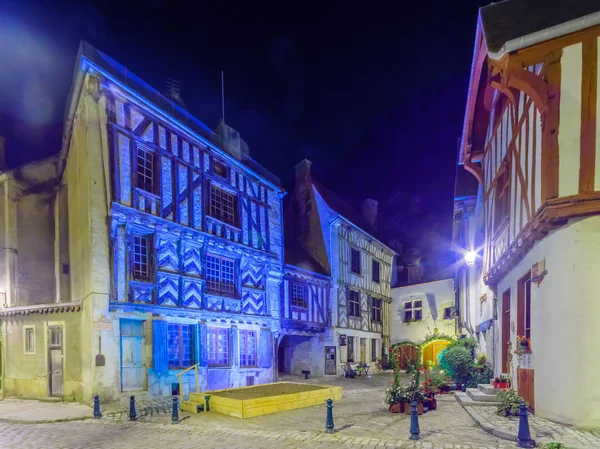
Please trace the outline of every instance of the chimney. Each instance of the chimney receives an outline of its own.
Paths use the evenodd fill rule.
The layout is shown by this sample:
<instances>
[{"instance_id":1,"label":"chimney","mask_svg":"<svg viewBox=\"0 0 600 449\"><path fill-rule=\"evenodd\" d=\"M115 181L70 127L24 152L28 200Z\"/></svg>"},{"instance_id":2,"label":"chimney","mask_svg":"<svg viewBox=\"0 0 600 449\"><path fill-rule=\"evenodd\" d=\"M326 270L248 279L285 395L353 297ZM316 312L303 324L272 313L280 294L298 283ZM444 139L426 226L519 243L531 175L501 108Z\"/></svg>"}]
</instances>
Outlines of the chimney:
<instances>
[{"instance_id":1,"label":"chimney","mask_svg":"<svg viewBox=\"0 0 600 449\"><path fill-rule=\"evenodd\" d=\"M305 179L310 178L311 174L311 170L312 162L305 158L299 163L295 166L296 174L296 181L304 180Z\"/></svg>"},{"instance_id":2,"label":"chimney","mask_svg":"<svg viewBox=\"0 0 600 449\"><path fill-rule=\"evenodd\" d=\"M242 153L248 154L249 151L247 147L243 149L242 140L239 133L234 129L221 121L214 133L218 136L220 146L231 155L238 160L242 161Z\"/></svg>"},{"instance_id":3,"label":"chimney","mask_svg":"<svg viewBox=\"0 0 600 449\"><path fill-rule=\"evenodd\" d=\"M0 137L0 172L4 172L6 170L5 151L5 138L1 136Z\"/></svg>"},{"instance_id":4,"label":"chimney","mask_svg":"<svg viewBox=\"0 0 600 449\"><path fill-rule=\"evenodd\" d=\"M365 199L362 204L362 214L366 219L374 230L377 229L378 202L377 200L371 199Z\"/></svg>"}]
</instances>

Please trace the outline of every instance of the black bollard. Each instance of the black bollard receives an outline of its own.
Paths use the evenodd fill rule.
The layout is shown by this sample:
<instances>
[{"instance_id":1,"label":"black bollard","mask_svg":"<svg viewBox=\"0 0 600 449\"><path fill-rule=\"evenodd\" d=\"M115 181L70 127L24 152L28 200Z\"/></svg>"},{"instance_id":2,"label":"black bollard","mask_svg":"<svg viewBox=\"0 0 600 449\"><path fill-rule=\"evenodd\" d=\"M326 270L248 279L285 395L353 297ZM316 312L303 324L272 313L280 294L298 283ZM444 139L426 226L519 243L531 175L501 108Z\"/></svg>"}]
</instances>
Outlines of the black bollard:
<instances>
[{"instance_id":1,"label":"black bollard","mask_svg":"<svg viewBox=\"0 0 600 449\"><path fill-rule=\"evenodd\" d=\"M94 419L98 419L102 418L102 415L100 409L100 405L99 396L97 395L94 396L94 400L93 415Z\"/></svg>"},{"instance_id":2,"label":"black bollard","mask_svg":"<svg viewBox=\"0 0 600 449\"><path fill-rule=\"evenodd\" d=\"M176 396L174 396L172 402L173 400L172 413L172 424L177 424L179 423L178 406L178 400Z\"/></svg>"},{"instance_id":3,"label":"black bollard","mask_svg":"<svg viewBox=\"0 0 600 449\"><path fill-rule=\"evenodd\" d=\"M135 396L131 395L130 398L129 418L130 421L136 421L137 419L137 417L135 405Z\"/></svg>"},{"instance_id":4,"label":"black bollard","mask_svg":"<svg viewBox=\"0 0 600 449\"><path fill-rule=\"evenodd\" d=\"M332 411L333 407L333 402L331 398L326 401L327 405L327 409L326 426L326 430L325 432L329 434L334 433L334 424Z\"/></svg>"},{"instance_id":5,"label":"black bollard","mask_svg":"<svg viewBox=\"0 0 600 449\"><path fill-rule=\"evenodd\" d=\"M204 396L205 400L205 411L208 412L210 411L210 405L209 403L211 395L206 395Z\"/></svg>"},{"instance_id":6,"label":"black bollard","mask_svg":"<svg viewBox=\"0 0 600 449\"><path fill-rule=\"evenodd\" d=\"M420 440L420 432L418 420L417 404L416 401L412 401L410 405L411 409L410 410L411 415L410 434L410 440Z\"/></svg>"},{"instance_id":7,"label":"black bollard","mask_svg":"<svg viewBox=\"0 0 600 449\"><path fill-rule=\"evenodd\" d=\"M536 447L535 441L531 438L528 419L528 406L522 403L519 407L519 423L518 436L517 447L524 448L532 448Z\"/></svg>"}]
</instances>

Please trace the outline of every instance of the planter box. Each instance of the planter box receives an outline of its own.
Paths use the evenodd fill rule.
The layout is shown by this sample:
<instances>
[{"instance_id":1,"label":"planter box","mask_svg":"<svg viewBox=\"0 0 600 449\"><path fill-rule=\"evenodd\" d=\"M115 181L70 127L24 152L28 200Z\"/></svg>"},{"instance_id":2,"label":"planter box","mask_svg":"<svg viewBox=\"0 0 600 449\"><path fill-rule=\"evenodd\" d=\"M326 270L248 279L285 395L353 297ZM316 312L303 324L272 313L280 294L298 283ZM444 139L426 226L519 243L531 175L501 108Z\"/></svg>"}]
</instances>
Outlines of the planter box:
<instances>
[{"instance_id":1,"label":"planter box","mask_svg":"<svg viewBox=\"0 0 600 449\"><path fill-rule=\"evenodd\" d=\"M190 402L204 402L204 394L211 394L210 410L219 413L239 418L247 418L317 405L324 406L326 399L341 400L342 396L342 388L334 386L321 386L288 382L280 382L268 384L190 394Z\"/></svg>"},{"instance_id":2,"label":"planter box","mask_svg":"<svg viewBox=\"0 0 600 449\"><path fill-rule=\"evenodd\" d=\"M510 386L510 382L494 382L494 388L502 388L500 389L509 388Z\"/></svg>"}]
</instances>

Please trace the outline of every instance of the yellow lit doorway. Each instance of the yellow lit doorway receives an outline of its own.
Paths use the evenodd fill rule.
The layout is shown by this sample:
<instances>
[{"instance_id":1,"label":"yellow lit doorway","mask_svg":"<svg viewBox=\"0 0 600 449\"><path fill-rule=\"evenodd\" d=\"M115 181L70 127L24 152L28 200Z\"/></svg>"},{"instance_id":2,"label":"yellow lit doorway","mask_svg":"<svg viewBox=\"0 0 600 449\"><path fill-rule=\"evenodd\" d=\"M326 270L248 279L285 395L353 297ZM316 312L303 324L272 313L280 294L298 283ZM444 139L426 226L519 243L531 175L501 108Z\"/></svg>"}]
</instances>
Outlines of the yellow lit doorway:
<instances>
[{"instance_id":1,"label":"yellow lit doorway","mask_svg":"<svg viewBox=\"0 0 600 449\"><path fill-rule=\"evenodd\" d=\"M430 343L423 347L422 351L423 357L423 364L428 366L428 362L432 362L436 365L439 363L438 358L439 354L449 345L450 341L435 341Z\"/></svg>"}]
</instances>

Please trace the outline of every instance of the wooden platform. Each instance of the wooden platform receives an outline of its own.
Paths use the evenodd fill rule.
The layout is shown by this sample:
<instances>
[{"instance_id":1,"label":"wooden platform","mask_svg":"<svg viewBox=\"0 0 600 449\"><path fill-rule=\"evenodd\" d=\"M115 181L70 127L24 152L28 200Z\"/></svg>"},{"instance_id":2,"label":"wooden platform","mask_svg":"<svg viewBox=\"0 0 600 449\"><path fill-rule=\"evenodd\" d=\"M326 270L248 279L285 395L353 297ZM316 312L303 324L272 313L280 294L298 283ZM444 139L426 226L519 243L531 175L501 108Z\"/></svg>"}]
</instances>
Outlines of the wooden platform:
<instances>
[{"instance_id":1,"label":"wooden platform","mask_svg":"<svg viewBox=\"0 0 600 449\"><path fill-rule=\"evenodd\" d=\"M204 396L210 393L210 412L215 412L239 418L248 418L306 407L320 405L324 407L326 399L341 400L342 396L342 387L332 386L320 386L286 382L279 382L274 385L281 385L292 384L299 387L305 385L311 390L289 394L274 395L248 399L236 399L229 397L219 396L219 393L229 392L246 388L251 388L255 389L261 386L243 387L234 389L210 391L199 393L190 393L190 401L185 401L182 405L182 409L196 413L200 411L198 405L204 403ZM265 384L265 390L275 384Z\"/></svg>"}]
</instances>

